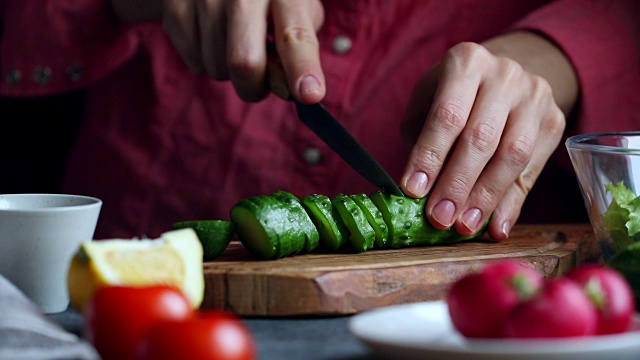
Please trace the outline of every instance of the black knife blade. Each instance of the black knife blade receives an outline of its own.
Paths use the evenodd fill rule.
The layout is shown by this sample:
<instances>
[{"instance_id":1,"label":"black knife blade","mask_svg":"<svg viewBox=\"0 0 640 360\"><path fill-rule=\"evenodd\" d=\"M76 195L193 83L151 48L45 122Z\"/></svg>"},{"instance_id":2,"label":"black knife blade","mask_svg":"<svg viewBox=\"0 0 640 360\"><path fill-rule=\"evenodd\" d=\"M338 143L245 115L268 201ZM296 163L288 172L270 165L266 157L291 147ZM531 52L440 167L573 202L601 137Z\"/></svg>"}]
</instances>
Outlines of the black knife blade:
<instances>
[{"instance_id":1,"label":"black knife blade","mask_svg":"<svg viewBox=\"0 0 640 360\"><path fill-rule=\"evenodd\" d=\"M333 150L361 175L370 182L384 190L395 195L402 196L404 195L402 191L392 178L376 160L328 110L320 103L307 105L294 100L299 119L307 126Z\"/></svg>"},{"instance_id":2,"label":"black knife blade","mask_svg":"<svg viewBox=\"0 0 640 360\"><path fill-rule=\"evenodd\" d=\"M400 196L405 195L393 179L375 159L353 136L321 103L313 104L304 104L294 99L289 90L284 69L273 44L268 44L268 54L267 71L268 79L267 84L271 91L281 98L295 103L298 118L313 131L333 150L363 177L378 187L392 194Z\"/></svg>"}]
</instances>

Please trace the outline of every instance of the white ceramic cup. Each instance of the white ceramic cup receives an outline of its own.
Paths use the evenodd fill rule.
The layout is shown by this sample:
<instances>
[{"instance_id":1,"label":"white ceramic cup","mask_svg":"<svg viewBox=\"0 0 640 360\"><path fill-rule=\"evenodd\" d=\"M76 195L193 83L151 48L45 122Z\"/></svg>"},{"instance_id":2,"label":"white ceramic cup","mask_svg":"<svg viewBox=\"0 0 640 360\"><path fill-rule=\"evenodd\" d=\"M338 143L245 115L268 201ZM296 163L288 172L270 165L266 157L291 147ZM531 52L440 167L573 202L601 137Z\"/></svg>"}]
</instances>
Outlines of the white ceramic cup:
<instances>
[{"instance_id":1,"label":"white ceramic cup","mask_svg":"<svg viewBox=\"0 0 640 360\"><path fill-rule=\"evenodd\" d=\"M54 313L66 310L69 304L69 297L66 280L71 258L78 249L81 241L92 240L102 204L100 199L84 196L64 194L8 194L0 196L0 273L15 285L45 313Z\"/></svg>"}]
</instances>

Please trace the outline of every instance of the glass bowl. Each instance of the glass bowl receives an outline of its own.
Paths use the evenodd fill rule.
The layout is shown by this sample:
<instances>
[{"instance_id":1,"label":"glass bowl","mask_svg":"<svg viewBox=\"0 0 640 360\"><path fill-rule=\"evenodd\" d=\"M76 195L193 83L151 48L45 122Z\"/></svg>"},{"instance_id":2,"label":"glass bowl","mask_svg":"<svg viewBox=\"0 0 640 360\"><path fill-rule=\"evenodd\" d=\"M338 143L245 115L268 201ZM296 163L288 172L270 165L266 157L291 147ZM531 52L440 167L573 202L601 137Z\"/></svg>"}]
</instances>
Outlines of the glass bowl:
<instances>
[{"instance_id":1,"label":"glass bowl","mask_svg":"<svg viewBox=\"0 0 640 360\"><path fill-rule=\"evenodd\" d=\"M615 132L586 134L569 137L565 144L578 180L590 221L601 250L604 261L624 274L634 289L636 300L640 299L640 130L631 132Z\"/></svg>"}]
</instances>

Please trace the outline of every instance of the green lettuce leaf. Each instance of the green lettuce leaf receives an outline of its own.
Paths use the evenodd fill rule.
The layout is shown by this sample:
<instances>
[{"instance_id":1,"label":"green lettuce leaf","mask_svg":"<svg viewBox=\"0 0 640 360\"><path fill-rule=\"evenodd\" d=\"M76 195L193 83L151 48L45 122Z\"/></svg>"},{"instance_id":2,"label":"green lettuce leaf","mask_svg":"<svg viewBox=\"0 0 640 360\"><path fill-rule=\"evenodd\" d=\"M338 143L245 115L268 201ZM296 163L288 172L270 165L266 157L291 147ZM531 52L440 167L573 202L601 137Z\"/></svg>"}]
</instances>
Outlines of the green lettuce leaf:
<instances>
[{"instance_id":1,"label":"green lettuce leaf","mask_svg":"<svg viewBox=\"0 0 640 360\"><path fill-rule=\"evenodd\" d=\"M603 223L612 240L612 248L617 252L625 249L634 242L640 240L640 197L624 185L622 181L616 184L610 183L605 186L607 190L612 193L613 197L612 201L603 216Z\"/></svg>"}]
</instances>

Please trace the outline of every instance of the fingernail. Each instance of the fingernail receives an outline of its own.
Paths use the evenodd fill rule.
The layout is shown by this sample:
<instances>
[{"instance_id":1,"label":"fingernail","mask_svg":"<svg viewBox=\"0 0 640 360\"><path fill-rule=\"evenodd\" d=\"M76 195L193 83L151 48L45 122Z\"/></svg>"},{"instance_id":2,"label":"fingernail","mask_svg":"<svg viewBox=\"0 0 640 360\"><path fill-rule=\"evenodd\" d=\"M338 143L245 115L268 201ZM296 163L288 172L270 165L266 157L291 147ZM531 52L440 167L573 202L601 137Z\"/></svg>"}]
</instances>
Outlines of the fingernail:
<instances>
[{"instance_id":1,"label":"fingernail","mask_svg":"<svg viewBox=\"0 0 640 360\"><path fill-rule=\"evenodd\" d=\"M424 172L414 172L408 179L406 185L406 189L413 195L417 197L422 197L426 195L427 191L428 177Z\"/></svg>"},{"instance_id":2,"label":"fingernail","mask_svg":"<svg viewBox=\"0 0 640 360\"><path fill-rule=\"evenodd\" d=\"M455 213L455 207L454 203L448 200L442 200L433 208L432 215L433 219L437 222L444 226L449 227L452 225L454 213Z\"/></svg>"},{"instance_id":3,"label":"fingernail","mask_svg":"<svg viewBox=\"0 0 640 360\"><path fill-rule=\"evenodd\" d=\"M475 208L467 210L463 215L462 218L462 223L470 230L475 233L477 230L482 214L480 210L476 208Z\"/></svg>"},{"instance_id":4,"label":"fingernail","mask_svg":"<svg viewBox=\"0 0 640 360\"><path fill-rule=\"evenodd\" d=\"M501 227L501 231L504 236L504 239L507 239L509 235L509 233L511 229L511 224L508 222L504 222Z\"/></svg>"},{"instance_id":5,"label":"fingernail","mask_svg":"<svg viewBox=\"0 0 640 360\"><path fill-rule=\"evenodd\" d=\"M304 77L300 80L299 87L299 93L305 95L303 94L308 94L319 93L321 90L320 83L314 76L308 75Z\"/></svg>"}]
</instances>

